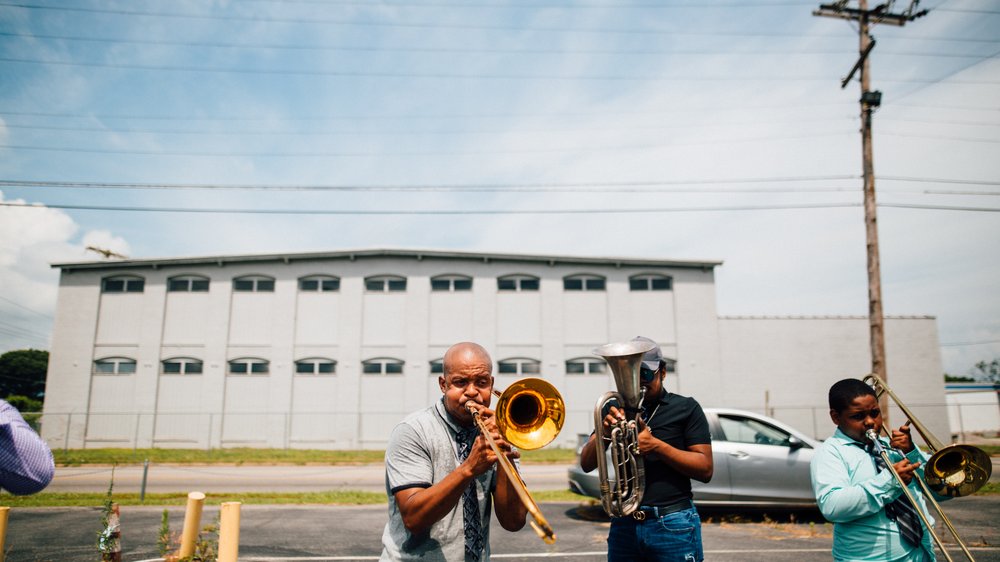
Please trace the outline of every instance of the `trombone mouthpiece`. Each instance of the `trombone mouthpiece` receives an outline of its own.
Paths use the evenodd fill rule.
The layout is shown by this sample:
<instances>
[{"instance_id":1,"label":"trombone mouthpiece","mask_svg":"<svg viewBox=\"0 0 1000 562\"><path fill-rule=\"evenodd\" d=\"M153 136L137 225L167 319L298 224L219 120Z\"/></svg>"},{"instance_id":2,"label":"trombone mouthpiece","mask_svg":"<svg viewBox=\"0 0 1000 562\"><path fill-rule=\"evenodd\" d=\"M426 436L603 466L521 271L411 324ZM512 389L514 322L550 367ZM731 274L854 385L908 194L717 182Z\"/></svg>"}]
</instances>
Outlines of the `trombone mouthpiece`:
<instances>
[{"instance_id":1,"label":"trombone mouthpiece","mask_svg":"<svg viewBox=\"0 0 1000 562\"><path fill-rule=\"evenodd\" d=\"M871 441L874 443L878 443L878 436L877 432L873 429L870 429L865 432L865 436Z\"/></svg>"}]
</instances>

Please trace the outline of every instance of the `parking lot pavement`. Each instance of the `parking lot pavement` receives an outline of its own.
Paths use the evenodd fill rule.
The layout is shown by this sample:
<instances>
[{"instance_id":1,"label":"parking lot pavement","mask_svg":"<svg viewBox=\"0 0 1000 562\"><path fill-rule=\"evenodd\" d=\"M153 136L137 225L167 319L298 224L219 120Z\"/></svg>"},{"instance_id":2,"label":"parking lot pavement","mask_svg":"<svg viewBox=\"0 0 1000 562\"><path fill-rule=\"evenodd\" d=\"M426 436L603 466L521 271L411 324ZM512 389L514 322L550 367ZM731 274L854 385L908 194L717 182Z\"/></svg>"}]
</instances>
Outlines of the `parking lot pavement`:
<instances>
[{"instance_id":1,"label":"parking lot pavement","mask_svg":"<svg viewBox=\"0 0 1000 562\"><path fill-rule=\"evenodd\" d=\"M282 506L252 505L242 507L240 557L242 561L319 561L376 560L381 550L381 533L387 517L386 506ZM829 560L833 529L814 512L771 513L702 509L706 561L736 562ZM100 526L100 510L96 508L24 508L11 510L7 540L9 562L58 562L96 559L96 536ZM503 561L535 561L541 557L587 562L606 559L606 537L609 523L600 508L580 503L540 503L541 511L558 534L555 545L545 545L529 528L511 534L494 525L492 532L493 558ZM979 562L1000 562L1000 496L975 496L946 502L945 509ZM128 562L158 559L156 543L162 508L125 506L121 510L123 559ZM168 508L172 530L178 533L183 523L183 507L172 507ZM217 517L218 506L205 506L203 524ZM964 557L957 548L951 551L957 561Z\"/></svg>"}]
</instances>

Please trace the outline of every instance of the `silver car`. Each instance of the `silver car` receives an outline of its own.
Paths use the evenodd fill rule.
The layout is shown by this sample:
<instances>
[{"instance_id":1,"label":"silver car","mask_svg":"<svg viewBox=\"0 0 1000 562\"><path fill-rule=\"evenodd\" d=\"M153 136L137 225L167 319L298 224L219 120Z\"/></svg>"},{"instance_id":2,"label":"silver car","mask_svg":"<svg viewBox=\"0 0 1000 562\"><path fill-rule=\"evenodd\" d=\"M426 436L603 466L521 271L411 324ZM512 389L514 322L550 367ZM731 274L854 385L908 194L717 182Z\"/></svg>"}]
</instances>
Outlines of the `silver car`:
<instances>
[{"instance_id":1,"label":"silver car","mask_svg":"<svg viewBox=\"0 0 1000 562\"><path fill-rule=\"evenodd\" d=\"M820 443L800 432L772 418L751 412L731 409L705 408L705 413L709 423L712 439L714 475L708 484L692 480L695 503L703 506L782 507L793 508L815 507L816 503L811 487L809 465L816 448ZM568 470L570 489L579 494L600 499L598 471L583 472L578 463Z\"/></svg>"}]
</instances>

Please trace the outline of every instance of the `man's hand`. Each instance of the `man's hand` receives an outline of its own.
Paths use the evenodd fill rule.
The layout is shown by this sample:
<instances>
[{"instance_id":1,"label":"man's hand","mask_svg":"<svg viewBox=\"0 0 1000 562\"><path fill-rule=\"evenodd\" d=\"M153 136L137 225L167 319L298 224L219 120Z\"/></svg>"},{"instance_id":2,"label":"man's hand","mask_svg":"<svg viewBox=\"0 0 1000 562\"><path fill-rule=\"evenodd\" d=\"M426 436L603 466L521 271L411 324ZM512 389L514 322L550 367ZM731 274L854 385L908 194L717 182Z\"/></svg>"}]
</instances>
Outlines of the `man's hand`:
<instances>
[{"instance_id":1,"label":"man's hand","mask_svg":"<svg viewBox=\"0 0 1000 562\"><path fill-rule=\"evenodd\" d=\"M903 460L894 464L893 467L900 477L903 482L908 485L914 476L914 472L922 463L912 463L906 459Z\"/></svg>"},{"instance_id":2,"label":"man's hand","mask_svg":"<svg viewBox=\"0 0 1000 562\"><path fill-rule=\"evenodd\" d=\"M911 434L910 421L908 420L899 428L891 432L890 446L905 453L909 453L914 449L914 445L912 441Z\"/></svg>"},{"instance_id":3,"label":"man's hand","mask_svg":"<svg viewBox=\"0 0 1000 562\"><path fill-rule=\"evenodd\" d=\"M621 422L626 420L624 411L614 406L610 406L609 412L604 418L603 423L604 427L609 429L617 425Z\"/></svg>"},{"instance_id":4,"label":"man's hand","mask_svg":"<svg viewBox=\"0 0 1000 562\"><path fill-rule=\"evenodd\" d=\"M638 434L638 446L640 454L644 457L655 452L662 442L653 436L649 427L640 419L638 422L639 433Z\"/></svg>"}]
</instances>

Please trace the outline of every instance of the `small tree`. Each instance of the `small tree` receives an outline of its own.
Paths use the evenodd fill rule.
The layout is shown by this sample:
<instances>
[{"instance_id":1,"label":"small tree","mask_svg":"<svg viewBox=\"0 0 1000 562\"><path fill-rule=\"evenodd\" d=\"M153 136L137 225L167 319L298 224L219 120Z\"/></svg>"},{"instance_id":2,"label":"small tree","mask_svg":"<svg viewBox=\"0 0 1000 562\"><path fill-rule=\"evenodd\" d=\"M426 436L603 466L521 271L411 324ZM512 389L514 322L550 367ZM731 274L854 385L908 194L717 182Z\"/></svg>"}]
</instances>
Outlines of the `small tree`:
<instances>
[{"instance_id":1,"label":"small tree","mask_svg":"<svg viewBox=\"0 0 1000 562\"><path fill-rule=\"evenodd\" d=\"M981 361L975 364L975 371L979 379L996 383L1000 382L1000 358L994 358L991 362Z\"/></svg>"},{"instance_id":2,"label":"small tree","mask_svg":"<svg viewBox=\"0 0 1000 562\"><path fill-rule=\"evenodd\" d=\"M0 355L0 397L5 398L12 395L18 395L40 401L44 400L44 394L49 353L43 350L31 349L10 351Z\"/></svg>"}]
</instances>

